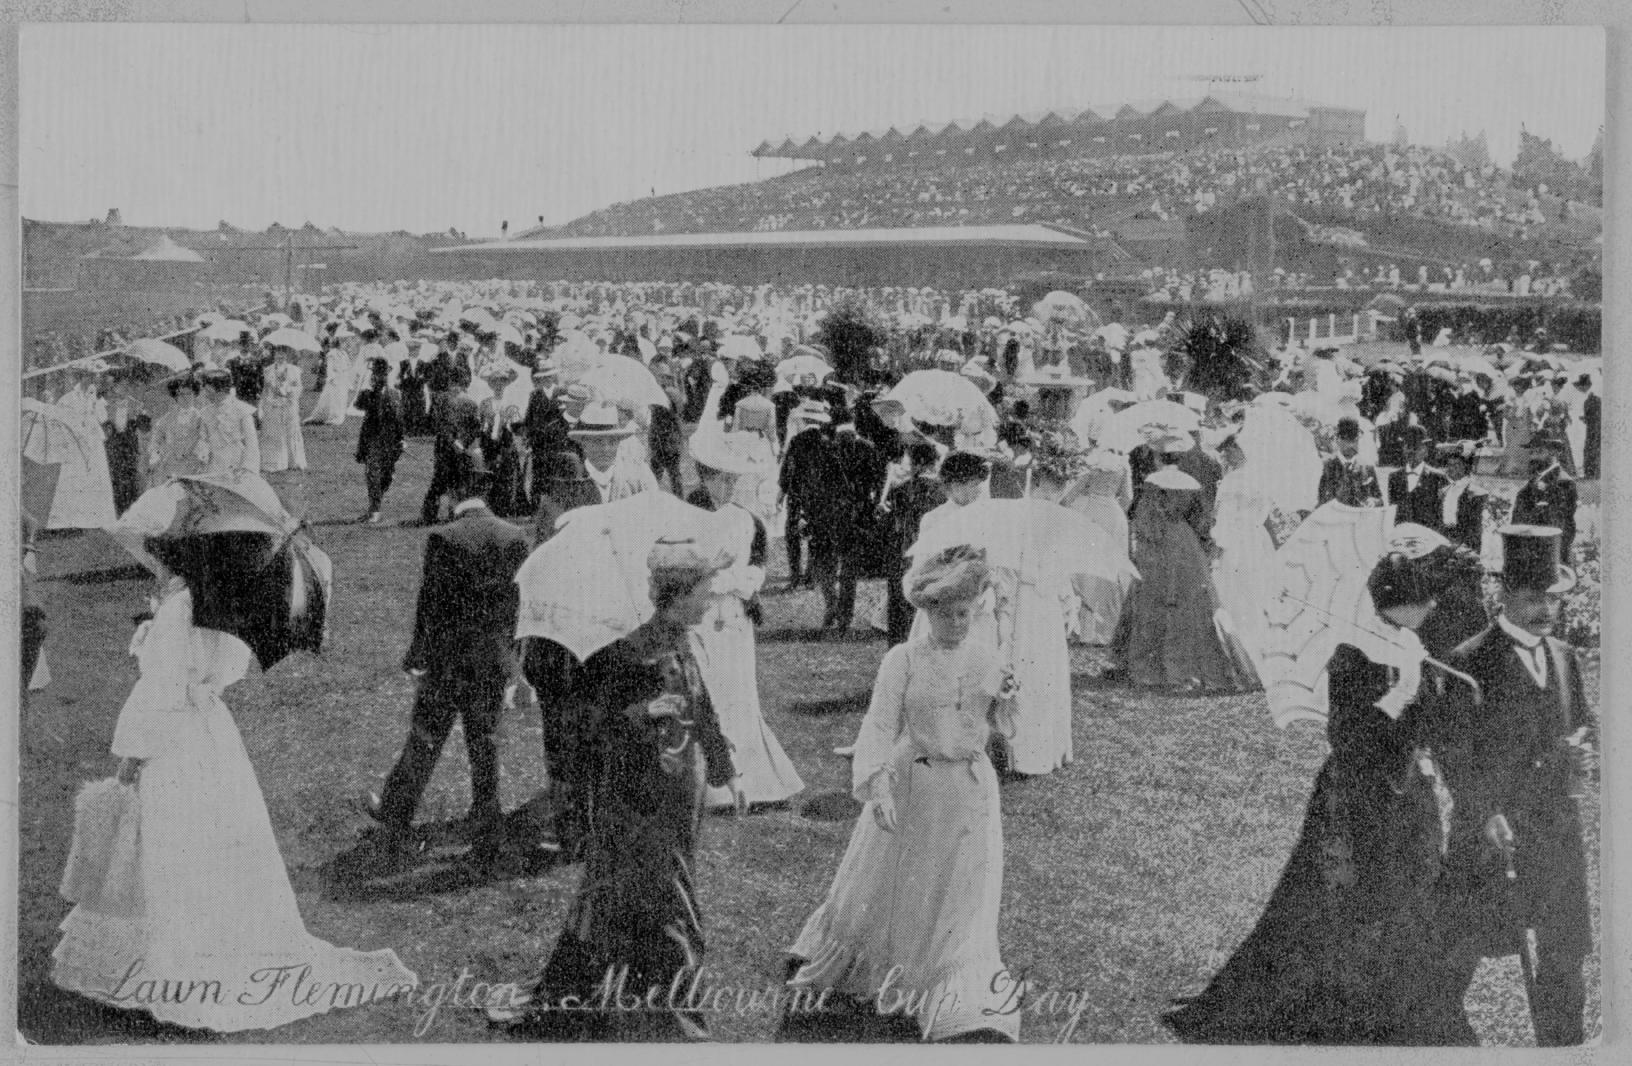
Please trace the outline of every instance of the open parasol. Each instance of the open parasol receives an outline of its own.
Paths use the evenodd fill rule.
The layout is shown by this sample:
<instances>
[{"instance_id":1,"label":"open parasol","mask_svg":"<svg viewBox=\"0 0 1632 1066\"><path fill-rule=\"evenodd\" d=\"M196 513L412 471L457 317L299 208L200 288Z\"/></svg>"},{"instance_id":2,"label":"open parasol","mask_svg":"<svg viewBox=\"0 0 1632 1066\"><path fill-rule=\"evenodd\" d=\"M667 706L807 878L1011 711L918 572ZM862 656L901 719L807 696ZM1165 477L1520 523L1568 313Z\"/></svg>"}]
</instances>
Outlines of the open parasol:
<instances>
[{"instance_id":1,"label":"open parasol","mask_svg":"<svg viewBox=\"0 0 1632 1066\"><path fill-rule=\"evenodd\" d=\"M991 412L991 421L995 424L996 419L989 400L969 378L950 371L929 369L914 371L904 376L882 399L900 404L908 417L916 421L938 426L959 426L967 414Z\"/></svg>"},{"instance_id":2,"label":"open parasol","mask_svg":"<svg viewBox=\"0 0 1632 1066\"><path fill-rule=\"evenodd\" d=\"M281 327L263 337L260 342L263 346L289 348L299 352L316 353L322 350L314 338L300 330L289 327Z\"/></svg>"},{"instance_id":3,"label":"open parasol","mask_svg":"<svg viewBox=\"0 0 1632 1066\"><path fill-rule=\"evenodd\" d=\"M649 369L637 359L624 356L603 356L598 364L578 379L579 383L591 389L598 398L630 412L653 406L671 407L671 401Z\"/></svg>"},{"instance_id":4,"label":"open parasol","mask_svg":"<svg viewBox=\"0 0 1632 1066\"><path fill-rule=\"evenodd\" d=\"M516 638L540 637L560 644L583 661L604 647L629 634L652 617L655 611L649 593L647 557L654 544L663 537L692 537L708 543L720 535L720 519L713 513L693 506L666 492L642 492L613 502L575 509L560 517L555 535L535 549L517 573L520 601Z\"/></svg>"},{"instance_id":5,"label":"open parasol","mask_svg":"<svg viewBox=\"0 0 1632 1066\"><path fill-rule=\"evenodd\" d=\"M1102 532L1079 513L1047 499L981 499L945 514L906 551L910 557L923 558L950 547L966 545L984 549L990 566L1017 570L1024 581L1049 584L1069 580L1087 600L1097 600L1112 586L1124 592L1139 575L1127 560L1126 550L1114 551Z\"/></svg>"},{"instance_id":6,"label":"open parasol","mask_svg":"<svg viewBox=\"0 0 1632 1066\"><path fill-rule=\"evenodd\" d=\"M1367 579L1386 547L1394 519L1394 507L1350 507L1334 501L1317 508L1298 527L1277 552L1274 586L1267 590L1265 650L1260 671L1273 720L1281 729L1300 718L1324 722L1329 710L1326 666L1340 643L1360 644L1367 634L1382 633L1388 627L1376 616L1367 589Z\"/></svg>"},{"instance_id":7,"label":"open parasol","mask_svg":"<svg viewBox=\"0 0 1632 1066\"><path fill-rule=\"evenodd\" d=\"M180 477L148 490L106 531L128 551L157 574L167 570L184 578L193 592L194 624L234 634L247 644L265 670L296 650L321 651L332 588L332 563L310 538L302 522L285 509L272 488L257 474Z\"/></svg>"},{"instance_id":8,"label":"open parasol","mask_svg":"<svg viewBox=\"0 0 1632 1066\"><path fill-rule=\"evenodd\" d=\"M215 342L238 342L242 333L251 330L247 323L236 319L224 319L212 323L201 330L198 335L203 340Z\"/></svg>"},{"instance_id":9,"label":"open parasol","mask_svg":"<svg viewBox=\"0 0 1632 1066\"><path fill-rule=\"evenodd\" d=\"M1200 427L1200 419L1196 413L1180 404L1165 400L1147 400L1133 405L1109 416L1105 423L1104 438L1100 443L1126 452L1142 443L1147 443L1161 438L1187 435Z\"/></svg>"},{"instance_id":10,"label":"open parasol","mask_svg":"<svg viewBox=\"0 0 1632 1066\"><path fill-rule=\"evenodd\" d=\"M184 371L190 368L191 360L187 354L175 346L153 338L144 338L135 341L124 350L124 356L142 363L159 366L172 371Z\"/></svg>"}]
</instances>

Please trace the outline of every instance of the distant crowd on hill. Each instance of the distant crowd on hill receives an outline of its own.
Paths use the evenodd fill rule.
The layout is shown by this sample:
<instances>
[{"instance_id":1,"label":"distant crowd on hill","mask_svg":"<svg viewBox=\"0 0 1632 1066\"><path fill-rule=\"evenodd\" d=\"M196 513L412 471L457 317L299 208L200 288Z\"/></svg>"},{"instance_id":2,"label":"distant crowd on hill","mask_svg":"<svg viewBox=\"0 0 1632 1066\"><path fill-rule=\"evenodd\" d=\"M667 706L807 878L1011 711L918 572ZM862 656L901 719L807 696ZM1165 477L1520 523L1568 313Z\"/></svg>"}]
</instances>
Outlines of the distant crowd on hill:
<instances>
[{"instance_id":1,"label":"distant crowd on hill","mask_svg":"<svg viewBox=\"0 0 1632 1066\"><path fill-rule=\"evenodd\" d=\"M1546 186L1517 187L1511 174L1493 166L1468 167L1440 150L1369 145L1275 146L1133 156L1058 158L1024 157L965 165L951 158L928 165L836 170L813 168L763 182L714 188L622 204L585 216L556 232L563 236L619 236L712 231L775 231L1039 222L1062 224L1093 231L1136 213L1161 220L1205 213L1262 192L1293 206L1336 208L1358 214L1396 213L1435 219L1519 238L1548 223L1575 219L1582 205L1552 195Z\"/></svg>"}]
</instances>

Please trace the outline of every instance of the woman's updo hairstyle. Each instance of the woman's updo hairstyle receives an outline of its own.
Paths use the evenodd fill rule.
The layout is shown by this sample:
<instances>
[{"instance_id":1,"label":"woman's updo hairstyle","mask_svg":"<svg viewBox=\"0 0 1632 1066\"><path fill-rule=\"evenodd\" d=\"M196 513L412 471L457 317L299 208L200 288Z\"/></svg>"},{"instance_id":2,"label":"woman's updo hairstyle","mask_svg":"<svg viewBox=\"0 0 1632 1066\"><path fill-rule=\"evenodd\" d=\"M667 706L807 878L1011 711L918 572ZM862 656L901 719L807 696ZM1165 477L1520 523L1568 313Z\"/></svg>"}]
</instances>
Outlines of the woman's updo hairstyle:
<instances>
[{"instance_id":1,"label":"woman's updo hairstyle","mask_svg":"<svg viewBox=\"0 0 1632 1066\"><path fill-rule=\"evenodd\" d=\"M1379 612L1394 608L1424 603L1437 598L1455 581L1482 573L1480 557L1468 549L1452 544L1436 533L1423 527L1408 524L1396 527L1390 540L1389 549L1375 566L1367 582L1367 587L1375 609Z\"/></svg>"}]
</instances>

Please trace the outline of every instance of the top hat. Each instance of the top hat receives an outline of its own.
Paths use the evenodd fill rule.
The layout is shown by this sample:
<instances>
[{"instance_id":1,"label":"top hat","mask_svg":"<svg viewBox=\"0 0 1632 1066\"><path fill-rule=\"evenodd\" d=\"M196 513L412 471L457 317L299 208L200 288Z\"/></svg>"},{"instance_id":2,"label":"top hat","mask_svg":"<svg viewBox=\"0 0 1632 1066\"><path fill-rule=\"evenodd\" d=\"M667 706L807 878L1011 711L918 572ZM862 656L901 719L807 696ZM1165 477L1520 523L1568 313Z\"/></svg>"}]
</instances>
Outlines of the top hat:
<instances>
[{"instance_id":1,"label":"top hat","mask_svg":"<svg viewBox=\"0 0 1632 1066\"><path fill-rule=\"evenodd\" d=\"M1555 527L1531 525L1508 525L1497 531L1502 540L1502 582L1509 588L1561 593L1573 588L1577 579L1574 571L1560 563L1562 531Z\"/></svg>"}]
</instances>

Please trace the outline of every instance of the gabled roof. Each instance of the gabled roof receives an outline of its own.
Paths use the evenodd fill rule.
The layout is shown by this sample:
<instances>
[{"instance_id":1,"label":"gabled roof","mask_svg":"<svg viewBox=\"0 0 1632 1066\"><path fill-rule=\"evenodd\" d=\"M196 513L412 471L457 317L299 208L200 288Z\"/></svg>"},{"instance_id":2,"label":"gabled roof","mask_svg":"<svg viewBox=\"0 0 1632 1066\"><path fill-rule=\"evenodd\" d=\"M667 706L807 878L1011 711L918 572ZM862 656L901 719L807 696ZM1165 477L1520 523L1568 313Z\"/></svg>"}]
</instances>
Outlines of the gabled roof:
<instances>
[{"instance_id":1,"label":"gabled roof","mask_svg":"<svg viewBox=\"0 0 1632 1066\"><path fill-rule=\"evenodd\" d=\"M1247 93L1219 92L1200 97L1177 97L1128 102L1121 104L986 114L977 119L945 120L925 120L849 134L839 133L826 137L812 136L797 147L790 137L777 149L766 149L772 154L786 154L792 148L798 153L817 151L823 148L884 141L919 142L937 137L954 138L995 133L1022 134L1029 129L1069 125L1092 127L1118 121L1127 122L1150 118L1165 118L1186 114L1220 114L1269 115L1300 119L1307 118L1312 109L1323 108L1364 114L1364 109L1339 107Z\"/></svg>"}]
</instances>

